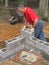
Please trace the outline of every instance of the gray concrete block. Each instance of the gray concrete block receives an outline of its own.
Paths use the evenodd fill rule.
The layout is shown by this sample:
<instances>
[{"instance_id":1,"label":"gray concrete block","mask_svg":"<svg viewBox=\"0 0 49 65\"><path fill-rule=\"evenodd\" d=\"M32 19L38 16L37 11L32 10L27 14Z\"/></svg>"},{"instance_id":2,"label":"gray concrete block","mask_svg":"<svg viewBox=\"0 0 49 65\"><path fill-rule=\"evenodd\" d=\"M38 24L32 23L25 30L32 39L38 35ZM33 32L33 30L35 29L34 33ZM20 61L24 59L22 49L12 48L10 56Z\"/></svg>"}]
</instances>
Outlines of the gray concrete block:
<instances>
[{"instance_id":1,"label":"gray concrete block","mask_svg":"<svg viewBox=\"0 0 49 65\"><path fill-rule=\"evenodd\" d=\"M22 44L21 41L23 38L24 37L17 37L10 40L4 42L6 42L6 46L7 50L11 50L16 47Z\"/></svg>"},{"instance_id":2,"label":"gray concrete block","mask_svg":"<svg viewBox=\"0 0 49 65\"><path fill-rule=\"evenodd\" d=\"M36 44L36 47L41 50L47 53L49 53L49 46L48 46L43 43L40 43L40 42Z\"/></svg>"},{"instance_id":3,"label":"gray concrete block","mask_svg":"<svg viewBox=\"0 0 49 65\"><path fill-rule=\"evenodd\" d=\"M16 48L15 47L15 51L16 53L21 50L24 49L24 44L21 45Z\"/></svg>"},{"instance_id":4,"label":"gray concrete block","mask_svg":"<svg viewBox=\"0 0 49 65\"><path fill-rule=\"evenodd\" d=\"M30 50L30 46L27 44L26 43L25 49Z\"/></svg>"},{"instance_id":5,"label":"gray concrete block","mask_svg":"<svg viewBox=\"0 0 49 65\"><path fill-rule=\"evenodd\" d=\"M26 44L29 44L33 46L34 47L35 47L35 43L36 45L35 40L26 39Z\"/></svg>"},{"instance_id":6,"label":"gray concrete block","mask_svg":"<svg viewBox=\"0 0 49 65\"><path fill-rule=\"evenodd\" d=\"M29 38L27 39L32 38L30 37L34 35L34 30L26 29L22 29L21 31L21 35L25 38Z\"/></svg>"},{"instance_id":7,"label":"gray concrete block","mask_svg":"<svg viewBox=\"0 0 49 65\"><path fill-rule=\"evenodd\" d=\"M0 52L0 61L1 61L9 56L9 54L8 49L7 51L4 47L4 49L1 49Z\"/></svg>"}]
</instances>

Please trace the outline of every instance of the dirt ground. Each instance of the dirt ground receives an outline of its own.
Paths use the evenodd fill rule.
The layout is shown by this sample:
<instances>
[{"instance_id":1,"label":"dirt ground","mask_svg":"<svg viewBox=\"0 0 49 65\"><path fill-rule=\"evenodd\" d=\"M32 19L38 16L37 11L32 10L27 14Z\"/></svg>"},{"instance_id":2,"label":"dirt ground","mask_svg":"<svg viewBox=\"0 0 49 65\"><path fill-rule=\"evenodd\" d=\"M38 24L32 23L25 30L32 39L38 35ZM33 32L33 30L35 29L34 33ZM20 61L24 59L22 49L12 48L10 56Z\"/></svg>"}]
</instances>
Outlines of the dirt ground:
<instances>
[{"instance_id":1,"label":"dirt ground","mask_svg":"<svg viewBox=\"0 0 49 65\"><path fill-rule=\"evenodd\" d=\"M12 24L2 22L1 24L0 22L0 41L3 41L8 40L15 37L20 35L20 31L23 26L23 24L22 24L10 25Z\"/></svg>"}]
</instances>

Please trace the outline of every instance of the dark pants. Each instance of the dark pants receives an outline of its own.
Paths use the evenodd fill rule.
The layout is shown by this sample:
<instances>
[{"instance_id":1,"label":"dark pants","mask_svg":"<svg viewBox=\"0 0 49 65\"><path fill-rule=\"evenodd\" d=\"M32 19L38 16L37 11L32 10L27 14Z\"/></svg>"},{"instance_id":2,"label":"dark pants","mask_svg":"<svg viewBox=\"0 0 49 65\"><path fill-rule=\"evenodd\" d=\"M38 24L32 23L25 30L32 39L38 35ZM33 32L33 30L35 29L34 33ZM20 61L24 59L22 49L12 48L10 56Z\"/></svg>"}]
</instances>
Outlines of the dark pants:
<instances>
[{"instance_id":1,"label":"dark pants","mask_svg":"<svg viewBox=\"0 0 49 65\"><path fill-rule=\"evenodd\" d=\"M34 36L39 39L45 41L46 41L45 36L44 38L43 26L43 21L42 20L38 20L38 22L34 30Z\"/></svg>"}]
</instances>

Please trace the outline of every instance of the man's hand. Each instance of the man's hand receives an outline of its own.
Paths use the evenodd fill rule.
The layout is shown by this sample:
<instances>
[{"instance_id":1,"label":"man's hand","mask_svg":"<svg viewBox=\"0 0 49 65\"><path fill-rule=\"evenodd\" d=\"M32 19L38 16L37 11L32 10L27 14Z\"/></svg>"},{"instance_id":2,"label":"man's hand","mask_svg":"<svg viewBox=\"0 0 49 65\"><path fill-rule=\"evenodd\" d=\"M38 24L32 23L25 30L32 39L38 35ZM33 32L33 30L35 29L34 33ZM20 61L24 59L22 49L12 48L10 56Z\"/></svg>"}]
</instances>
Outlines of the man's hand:
<instances>
[{"instance_id":1,"label":"man's hand","mask_svg":"<svg viewBox=\"0 0 49 65\"><path fill-rule=\"evenodd\" d=\"M23 29L26 29L26 26L24 26Z\"/></svg>"},{"instance_id":2,"label":"man's hand","mask_svg":"<svg viewBox=\"0 0 49 65\"><path fill-rule=\"evenodd\" d=\"M28 27L28 26L24 26L23 29L29 28Z\"/></svg>"}]
</instances>

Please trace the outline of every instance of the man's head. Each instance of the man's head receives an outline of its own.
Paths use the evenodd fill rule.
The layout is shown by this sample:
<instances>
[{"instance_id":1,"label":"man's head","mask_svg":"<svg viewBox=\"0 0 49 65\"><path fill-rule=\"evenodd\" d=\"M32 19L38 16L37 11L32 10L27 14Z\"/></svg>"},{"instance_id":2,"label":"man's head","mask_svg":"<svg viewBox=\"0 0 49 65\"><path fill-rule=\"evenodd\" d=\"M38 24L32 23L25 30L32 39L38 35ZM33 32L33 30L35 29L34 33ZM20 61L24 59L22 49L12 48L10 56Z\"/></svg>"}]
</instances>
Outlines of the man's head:
<instances>
[{"instance_id":1,"label":"man's head","mask_svg":"<svg viewBox=\"0 0 49 65\"><path fill-rule=\"evenodd\" d=\"M23 14L25 12L25 8L24 5L19 5L18 8L18 12L19 12Z\"/></svg>"}]
</instances>

